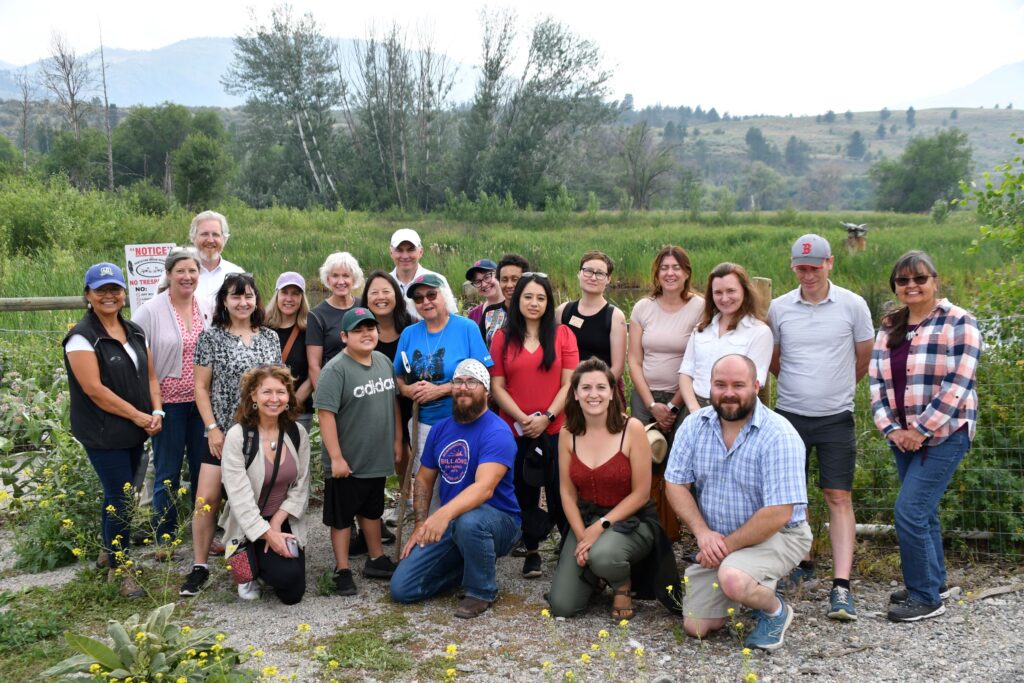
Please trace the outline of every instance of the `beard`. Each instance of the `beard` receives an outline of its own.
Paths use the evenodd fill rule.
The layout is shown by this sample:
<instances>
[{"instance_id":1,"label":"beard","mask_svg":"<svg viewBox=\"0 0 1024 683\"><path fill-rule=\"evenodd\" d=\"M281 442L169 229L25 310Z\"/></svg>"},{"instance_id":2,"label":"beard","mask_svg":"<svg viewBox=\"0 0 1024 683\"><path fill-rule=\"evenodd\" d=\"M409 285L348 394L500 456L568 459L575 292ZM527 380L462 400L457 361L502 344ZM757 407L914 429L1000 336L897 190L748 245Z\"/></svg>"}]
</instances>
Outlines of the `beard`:
<instances>
[{"instance_id":1,"label":"beard","mask_svg":"<svg viewBox=\"0 0 1024 683\"><path fill-rule=\"evenodd\" d=\"M735 403L731 402L725 404L719 399L712 398L711 403L719 417L723 420L733 422L745 420L751 414L754 409L756 398L755 394L749 401L745 402L741 400Z\"/></svg>"},{"instance_id":2,"label":"beard","mask_svg":"<svg viewBox=\"0 0 1024 683\"><path fill-rule=\"evenodd\" d=\"M468 403L463 401L464 395L455 397L453 401L452 414L455 421L461 424L467 424L472 422L479 418L487 408L487 404L486 393L482 396L470 395Z\"/></svg>"}]
</instances>

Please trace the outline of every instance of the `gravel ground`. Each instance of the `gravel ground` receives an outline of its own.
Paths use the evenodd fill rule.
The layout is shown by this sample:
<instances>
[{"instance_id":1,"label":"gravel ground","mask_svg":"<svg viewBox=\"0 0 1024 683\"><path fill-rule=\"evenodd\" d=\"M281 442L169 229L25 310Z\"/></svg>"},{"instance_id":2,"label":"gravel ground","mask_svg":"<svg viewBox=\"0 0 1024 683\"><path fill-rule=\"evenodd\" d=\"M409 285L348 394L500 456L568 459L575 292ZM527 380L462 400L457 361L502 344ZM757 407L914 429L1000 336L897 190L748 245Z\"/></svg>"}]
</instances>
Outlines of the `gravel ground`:
<instances>
[{"instance_id":1,"label":"gravel ground","mask_svg":"<svg viewBox=\"0 0 1024 683\"><path fill-rule=\"evenodd\" d=\"M498 562L500 600L483 616L469 621L453 618L457 595L442 596L421 605L404 607L390 603L386 582L356 577L360 593L354 597L320 596L315 580L333 565L326 528L315 524L308 549L308 592L302 603L287 608L269 593L253 603L239 601L225 572L217 572L209 590L195 600L192 625L214 625L229 633L228 643L242 649L250 645L267 653L259 666L276 666L281 673L295 673L299 681L317 681L321 670L311 656L313 645L332 635L387 624L377 633L414 659L414 667L398 672L338 669L339 680L439 680L448 664L443 659L447 644L458 645L455 665L460 681L565 681L565 671L572 670L577 681L739 681L751 670L763 681L1024 681L1024 650L1019 630L1024 610L1024 590L978 599L985 589L1024 583L1024 570L1011 571L987 565L951 570L951 585L961 586L963 593L948 600L946 615L915 624L892 624L885 619L886 600L895 582L854 581L853 588L860 620L841 624L825 617L829 582L811 582L789 598L796 615L783 648L772 654L755 651L746 661L734 636L722 631L702 643L679 636L680 621L655 602L637 602L638 612L626 630L618 628L610 617L610 593L598 598L584 615L570 620L544 618L540 615L555 562L553 551L545 551L544 577L533 581L520 578L521 559L505 557ZM15 590L32 585L52 585L71 576L67 569L45 574L11 576L0 582L0 590ZM308 644L297 646L298 625L309 623ZM582 653L592 654L589 665L579 662ZM645 648L642 659L633 654L637 645ZM606 640L597 635L602 628L612 633ZM356 558L352 567L361 569L363 558ZM382 660L370 654L371 665ZM741 614L749 630L749 615Z\"/></svg>"}]
</instances>

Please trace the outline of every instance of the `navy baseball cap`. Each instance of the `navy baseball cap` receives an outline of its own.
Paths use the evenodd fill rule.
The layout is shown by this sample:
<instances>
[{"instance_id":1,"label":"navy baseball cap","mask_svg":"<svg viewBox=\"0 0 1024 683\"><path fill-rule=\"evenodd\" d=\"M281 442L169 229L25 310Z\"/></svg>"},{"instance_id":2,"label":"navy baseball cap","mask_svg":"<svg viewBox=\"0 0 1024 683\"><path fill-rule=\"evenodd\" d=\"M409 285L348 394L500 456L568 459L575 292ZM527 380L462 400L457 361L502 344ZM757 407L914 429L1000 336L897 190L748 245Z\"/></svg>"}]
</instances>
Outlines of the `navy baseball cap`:
<instances>
[{"instance_id":1,"label":"navy baseball cap","mask_svg":"<svg viewBox=\"0 0 1024 683\"><path fill-rule=\"evenodd\" d=\"M479 259L473 263L473 264L466 272L465 277L468 281L473 279L473 274L478 271L496 271L497 265L495 262L489 259Z\"/></svg>"}]
</instances>

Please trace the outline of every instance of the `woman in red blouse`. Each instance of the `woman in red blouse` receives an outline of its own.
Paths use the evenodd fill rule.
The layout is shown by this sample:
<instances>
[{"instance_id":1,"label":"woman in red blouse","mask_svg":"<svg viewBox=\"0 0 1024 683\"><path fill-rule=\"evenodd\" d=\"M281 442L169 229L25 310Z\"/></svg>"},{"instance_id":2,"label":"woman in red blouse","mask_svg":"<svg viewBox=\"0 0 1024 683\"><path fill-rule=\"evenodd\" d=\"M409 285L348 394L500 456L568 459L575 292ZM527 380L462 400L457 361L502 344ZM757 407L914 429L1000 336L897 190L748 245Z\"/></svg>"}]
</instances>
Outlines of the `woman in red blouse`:
<instances>
[{"instance_id":1,"label":"woman in red blouse","mask_svg":"<svg viewBox=\"0 0 1024 683\"><path fill-rule=\"evenodd\" d=\"M604 581L613 588L612 617L617 620L633 618L630 575L632 566L650 554L660 530L650 502L651 478L651 449L641 421L627 418L621 397L615 390L615 378L606 364L595 358L582 362L572 375L570 392L565 405L566 423L560 434L558 455L561 501L570 529L564 543L549 595L549 602L554 616L573 616L585 608L594 590Z\"/></svg>"},{"instance_id":2,"label":"woman in red blouse","mask_svg":"<svg viewBox=\"0 0 1024 683\"><path fill-rule=\"evenodd\" d=\"M497 331L492 339L490 353L494 363L492 369L492 394L500 409L499 413L514 431L519 448L514 474L516 492L523 518L523 542L527 552L522 573L525 578L538 578L541 574L541 560L538 548L553 524L563 528L565 520L560 503L556 459L558 433L564 419L562 413L572 373L579 361L576 338L568 328L555 323L553 293L547 274L526 272L516 285L503 329ZM542 511L539 506L541 488L545 488L548 512Z\"/></svg>"}]
</instances>

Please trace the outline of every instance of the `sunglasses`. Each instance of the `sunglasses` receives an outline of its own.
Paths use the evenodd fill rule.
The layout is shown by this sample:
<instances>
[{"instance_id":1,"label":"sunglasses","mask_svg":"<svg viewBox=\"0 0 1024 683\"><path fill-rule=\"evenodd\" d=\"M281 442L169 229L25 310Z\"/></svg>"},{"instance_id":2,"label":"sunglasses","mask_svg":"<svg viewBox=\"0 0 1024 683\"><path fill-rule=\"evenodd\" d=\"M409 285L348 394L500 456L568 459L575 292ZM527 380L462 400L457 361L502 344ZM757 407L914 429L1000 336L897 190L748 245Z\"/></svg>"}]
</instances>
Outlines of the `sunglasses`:
<instances>
[{"instance_id":1,"label":"sunglasses","mask_svg":"<svg viewBox=\"0 0 1024 683\"><path fill-rule=\"evenodd\" d=\"M435 289L424 293L416 293L410 297L414 303L418 304L423 303L424 300L431 301L435 301L439 295L439 291Z\"/></svg>"},{"instance_id":2,"label":"sunglasses","mask_svg":"<svg viewBox=\"0 0 1024 683\"><path fill-rule=\"evenodd\" d=\"M255 281L252 273L245 272L243 273L234 273L228 274L225 278L225 282L233 281L237 279L244 279L250 281Z\"/></svg>"},{"instance_id":3,"label":"sunglasses","mask_svg":"<svg viewBox=\"0 0 1024 683\"><path fill-rule=\"evenodd\" d=\"M525 272L522 274L522 278L535 278L533 279L539 278L548 279L549 277L547 273L539 272Z\"/></svg>"},{"instance_id":4,"label":"sunglasses","mask_svg":"<svg viewBox=\"0 0 1024 683\"><path fill-rule=\"evenodd\" d=\"M911 281L918 285L924 285L934 276L926 274L919 274L911 277L903 276L898 276L894 278L894 282L897 286L904 287L910 284Z\"/></svg>"}]
</instances>

